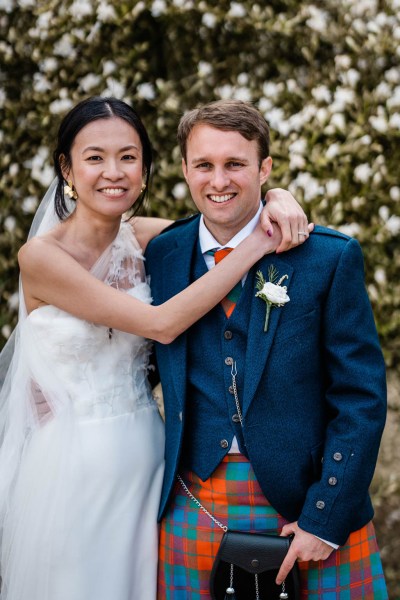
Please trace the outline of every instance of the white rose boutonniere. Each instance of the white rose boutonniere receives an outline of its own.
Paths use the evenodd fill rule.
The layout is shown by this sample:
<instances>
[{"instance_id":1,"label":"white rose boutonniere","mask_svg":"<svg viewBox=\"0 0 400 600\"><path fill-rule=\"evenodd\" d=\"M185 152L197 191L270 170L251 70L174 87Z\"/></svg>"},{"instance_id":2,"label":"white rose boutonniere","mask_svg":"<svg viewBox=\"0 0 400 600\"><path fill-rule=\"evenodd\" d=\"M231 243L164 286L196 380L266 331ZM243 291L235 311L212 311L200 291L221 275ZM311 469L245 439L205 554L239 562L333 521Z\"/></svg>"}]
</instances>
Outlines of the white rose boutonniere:
<instances>
[{"instance_id":1,"label":"white rose boutonniere","mask_svg":"<svg viewBox=\"0 0 400 600\"><path fill-rule=\"evenodd\" d=\"M257 280L256 287L257 291L256 296L260 298L266 302L266 314L264 326L264 332L267 332L268 328L270 312L272 307L281 307L291 300L287 294L287 287L281 285L284 280L288 278L288 275L283 275L278 281L278 272L272 264L268 270L268 281L265 280L261 271L257 271Z\"/></svg>"}]
</instances>

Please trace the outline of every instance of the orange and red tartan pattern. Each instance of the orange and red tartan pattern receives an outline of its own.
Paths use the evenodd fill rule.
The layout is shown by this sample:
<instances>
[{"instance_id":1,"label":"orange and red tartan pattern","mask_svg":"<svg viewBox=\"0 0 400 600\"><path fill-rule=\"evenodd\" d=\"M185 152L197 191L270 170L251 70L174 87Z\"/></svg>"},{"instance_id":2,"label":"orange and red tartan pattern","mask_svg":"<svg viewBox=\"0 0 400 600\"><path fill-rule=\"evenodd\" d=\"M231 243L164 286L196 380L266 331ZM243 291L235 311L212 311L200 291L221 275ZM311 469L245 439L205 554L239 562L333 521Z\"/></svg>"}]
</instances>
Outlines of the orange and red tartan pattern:
<instances>
[{"instance_id":1,"label":"orange and red tartan pattern","mask_svg":"<svg viewBox=\"0 0 400 600\"><path fill-rule=\"evenodd\" d=\"M211 600L209 592L209 580L211 568L223 534L222 530L211 522L210 518L202 512L186 494L178 482L174 491L173 502L161 526L159 566L158 600ZM299 563L301 583L301 600L387 600L388 596L373 525L369 523L360 530L352 533L345 545L334 551L326 561ZM231 529L254 531L280 531L286 521L269 505L256 480L250 463L242 455L227 455L211 477L204 483L194 473L182 471L181 475L191 491L214 516Z\"/></svg>"},{"instance_id":2,"label":"orange and red tartan pattern","mask_svg":"<svg viewBox=\"0 0 400 600\"><path fill-rule=\"evenodd\" d=\"M240 281L239 281L226 296L222 299L221 304L228 319L231 316L235 308L237 302L242 291L242 285ZM215 264L217 264L230 253L234 248L223 248L215 251L211 251L214 257Z\"/></svg>"}]
</instances>

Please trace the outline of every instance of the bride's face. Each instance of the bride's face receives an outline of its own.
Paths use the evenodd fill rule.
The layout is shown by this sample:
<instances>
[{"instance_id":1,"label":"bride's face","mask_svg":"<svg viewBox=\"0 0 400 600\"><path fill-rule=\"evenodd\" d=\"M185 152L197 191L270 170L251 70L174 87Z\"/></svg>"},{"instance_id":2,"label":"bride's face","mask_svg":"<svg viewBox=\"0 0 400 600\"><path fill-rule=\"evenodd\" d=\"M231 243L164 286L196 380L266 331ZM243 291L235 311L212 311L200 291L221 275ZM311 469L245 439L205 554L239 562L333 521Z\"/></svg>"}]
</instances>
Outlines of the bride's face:
<instances>
[{"instance_id":1,"label":"bride's face","mask_svg":"<svg viewBox=\"0 0 400 600\"><path fill-rule=\"evenodd\" d=\"M78 195L77 206L84 207L88 210L111 216L120 216L132 206L140 194L143 176L142 147L139 136L135 129L125 121L117 117L107 119L100 119L90 123L80 130L73 143L71 150L71 169L63 175L67 181L71 179Z\"/></svg>"}]
</instances>

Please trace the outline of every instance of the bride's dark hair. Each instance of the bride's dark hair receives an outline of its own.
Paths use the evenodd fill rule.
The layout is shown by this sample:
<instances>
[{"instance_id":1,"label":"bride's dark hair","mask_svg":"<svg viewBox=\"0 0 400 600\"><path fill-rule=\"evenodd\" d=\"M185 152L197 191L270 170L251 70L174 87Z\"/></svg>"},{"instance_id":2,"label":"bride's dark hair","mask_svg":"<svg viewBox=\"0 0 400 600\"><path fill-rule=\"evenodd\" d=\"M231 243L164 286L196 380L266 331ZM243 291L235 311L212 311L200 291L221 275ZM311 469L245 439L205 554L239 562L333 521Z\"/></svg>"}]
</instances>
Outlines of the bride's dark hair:
<instances>
[{"instance_id":1,"label":"bride's dark hair","mask_svg":"<svg viewBox=\"0 0 400 600\"><path fill-rule=\"evenodd\" d=\"M65 219L69 214L64 195L64 188L65 182L62 172L62 168L71 168L71 147L79 131L88 124L99 119L109 119L115 117L121 118L134 128L139 136L142 145L143 159L143 171L146 187L139 196L134 206L134 213L138 212L147 195L151 173L152 157L152 146L146 130L139 116L134 109L121 100L111 97L98 97L94 96L84 100L78 104L65 116L60 125L58 135L57 146L53 154L54 165L58 181L55 197L55 210L60 220Z\"/></svg>"}]
</instances>

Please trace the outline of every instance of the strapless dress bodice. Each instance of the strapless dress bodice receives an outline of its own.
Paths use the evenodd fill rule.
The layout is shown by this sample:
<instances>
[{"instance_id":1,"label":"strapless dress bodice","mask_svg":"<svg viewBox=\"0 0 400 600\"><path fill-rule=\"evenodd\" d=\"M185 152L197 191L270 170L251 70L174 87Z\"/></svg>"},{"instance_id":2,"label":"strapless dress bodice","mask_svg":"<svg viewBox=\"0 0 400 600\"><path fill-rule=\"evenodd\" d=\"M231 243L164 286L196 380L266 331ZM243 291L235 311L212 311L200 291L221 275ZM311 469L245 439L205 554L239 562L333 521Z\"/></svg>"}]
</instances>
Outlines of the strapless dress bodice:
<instances>
[{"instance_id":1,"label":"strapless dress bodice","mask_svg":"<svg viewBox=\"0 0 400 600\"><path fill-rule=\"evenodd\" d=\"M68 394L76 415L84 417L109 417L130 412L153 403L147 377L148 360L151 348L151 342L141 337L94 324L77 318L68 313L48 304L33 311L28 315L27 324L30 328L30 334L36 338L32 348L35 353L39 350L42 354L41 358ZM151 300L148 283L142 282L125 292L148 304Z\"/></svg>"}]
</instances>

